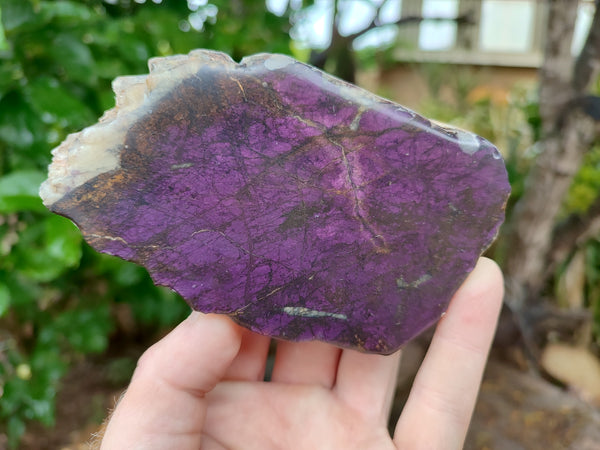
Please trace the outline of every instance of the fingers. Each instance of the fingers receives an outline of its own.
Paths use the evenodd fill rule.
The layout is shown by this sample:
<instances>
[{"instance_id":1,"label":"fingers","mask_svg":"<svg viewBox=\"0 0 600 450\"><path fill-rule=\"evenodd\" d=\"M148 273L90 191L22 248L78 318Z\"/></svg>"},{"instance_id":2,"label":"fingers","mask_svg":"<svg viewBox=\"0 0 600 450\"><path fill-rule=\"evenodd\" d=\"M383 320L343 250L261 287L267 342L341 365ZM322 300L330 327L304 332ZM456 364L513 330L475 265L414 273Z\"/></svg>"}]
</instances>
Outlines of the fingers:
<instances>
[{"instance_id":1,"label":"fingers","mask_svg":"<svg viewBox=\"0 0 600 450\"><path fill-rule=\"evenodd\" d=\"M231 364L224 376L224 380L233 381L261 381L264 379L266 362L271 339L267 336L258 335L246 329L240 327L242 335L241 347L236 357Z\"/></svg>"},{"instance_id":2,"label":"fingers","mask_svg":"<svg viewBox=\"0 0 600 450\"><path fill-rule=\"evenodd\" d=\"M340 356L341 350L329 344L317 341L294 343L283 341L278 342L275 362L271 379L273 382L307 384L319 384L326 388L331 388L335 382L338 362Z\"/></svg>"},{"instance_id":3,"label":"fingers","mask_svg":"<svg viewBox=\"0 0 600 450\"><path fill-rule=\"evenodd\" d=\"M388 418L396 382L396 377L400 359L400 351L388 356L365 354L350 350L344 350L340 359L336 383L334 391L345 404L378 421L386 422Z\"/></svg>"},{"instance_id":4,"label":"fingers","mask_svg":"<svg viewBox=\"0 0 600 450\"><path fill-rule=\"evenodd\" d=\"M481 257L476 267L453 297L446 315L439 323L425 359L416 378L408 400L396 427L394 441L398 448L413 448L416 443L427 443L426 448L458 449L462 447L474 406L502 302L503 294L502 274L495 262Z\"/></svg>"},{"instance_id":5,"label":"fingers","mask_svg":"<svg viewBox=\"0 0 600 450\"><path fill-rule=\"evenodd\" d=\"M108 449L143 448L147 449L170 448L186 449L199 448L201 431L206 409L204 397L221 379L239 350L242 332L230 319L220 316L193 313L168 335L144 353L139 362L130 386L111 418L101 448Z\"/></svg>"}]
</instances>

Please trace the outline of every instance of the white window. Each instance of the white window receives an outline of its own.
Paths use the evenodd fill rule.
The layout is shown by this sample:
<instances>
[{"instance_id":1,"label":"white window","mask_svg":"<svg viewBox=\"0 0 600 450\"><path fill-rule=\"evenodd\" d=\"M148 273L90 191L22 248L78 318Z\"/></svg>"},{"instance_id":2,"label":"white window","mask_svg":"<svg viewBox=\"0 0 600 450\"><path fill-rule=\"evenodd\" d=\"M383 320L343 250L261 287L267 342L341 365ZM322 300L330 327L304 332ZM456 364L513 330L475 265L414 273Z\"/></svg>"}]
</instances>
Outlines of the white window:
<instances>
[{"instance_id":1,"label":"white window","mask_svg":"<svg viewBox=\"0 0 600 450\"><path fill-rule=\"evenodd\" d=\"M526 67L539 67L542 62L547 10L547 3L539 0L402 0L401 17L420 17L424 19L416 26L410 23L400 26L399 35L403 42L396 50L396 58L401 61L421 61ZM578 54L588 33L594 11L594 0L579 0L578 13L572 44L573 54ZM463 20L442 20L445 18L459 18Z\"/></svg>"},{"instance_id":2,"label":"white window","mask_svg":"<svg viewBox=\"0 0 600 450\"><path fill-rule=\"evenodd\" d=\"M457 23L453 21L440 21L437 20L420 22L418 43L419 49L426 50L446 50L455 47L457 32ZM422 17L443 18L451 19L458 16L458 12L459 0L423 0L422 7Z\"/></svg>"},{"instance_id":3,"label":"white window","mask_svg":"<svg viewBox=\"0 0 600 450\"><path fill-rule=\"evenodd\" d=\"M479 26L479 50L486 52L509 52L522 53L532 51L535 22L535 15L537 3L527 0L483 0Z\"/></svg>"}]
</instances>

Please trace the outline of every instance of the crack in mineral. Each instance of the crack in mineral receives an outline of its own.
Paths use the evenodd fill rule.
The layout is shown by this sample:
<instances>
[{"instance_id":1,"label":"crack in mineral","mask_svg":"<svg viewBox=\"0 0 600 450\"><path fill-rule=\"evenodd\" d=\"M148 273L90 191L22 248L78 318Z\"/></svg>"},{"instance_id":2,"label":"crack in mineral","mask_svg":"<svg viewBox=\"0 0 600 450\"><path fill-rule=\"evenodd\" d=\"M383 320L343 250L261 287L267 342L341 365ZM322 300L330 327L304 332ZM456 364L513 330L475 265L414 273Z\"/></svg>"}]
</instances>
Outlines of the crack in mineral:
<instances>
[{"instance_id":1,"label":"crack in mineral","mask_svg":"<svg viewBox=\"0 0 600 450\"><path fill-rule=\"evenodd\" d=\"M361 201L358 197L358 186L353 179L353 168L348 160L344 146L332 139L328 138L331 143L340 149L342 158L342 162L346 170L346 178L352 190L354 199L354 209L356 216L366 231L370 234L373 245L377 248L377 252L384 253L389 253L390 251L382 235L378 232L374 228L364 216L361 210L362 208Z\"/></svg>"}]
</instances>

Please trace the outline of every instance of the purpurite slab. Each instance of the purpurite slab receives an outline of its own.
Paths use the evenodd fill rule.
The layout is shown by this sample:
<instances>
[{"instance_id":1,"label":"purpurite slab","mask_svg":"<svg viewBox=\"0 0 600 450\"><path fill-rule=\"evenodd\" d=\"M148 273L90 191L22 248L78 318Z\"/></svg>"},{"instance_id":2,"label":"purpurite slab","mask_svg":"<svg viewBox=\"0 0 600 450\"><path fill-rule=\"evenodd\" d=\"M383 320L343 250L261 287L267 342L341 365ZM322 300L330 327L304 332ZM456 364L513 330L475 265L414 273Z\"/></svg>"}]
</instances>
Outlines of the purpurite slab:
<instances>
[{"instance_id":1,"label":"purpurite slab","mask_svg":"<svg viewBox=\"0 0 600 450\"><path fill-rule=\"evenodd\" d=\"M123 77L113 82L118 104L95 125L69 137L55 151L48 177L39 194L52 211L73 219L94 249L145 265L156 283L170 287L182 295L195 310L230 315L236 322L258 333L295 341L316 339L369 352L389 354L441 317L452 296L498 233L510 188L501 155L489 142L468 132L439 126L415 113L283 55L258 54L236 63L223 53L200 50L187 55L151 60L149 76Z\"/></svg>"}]
</instances>

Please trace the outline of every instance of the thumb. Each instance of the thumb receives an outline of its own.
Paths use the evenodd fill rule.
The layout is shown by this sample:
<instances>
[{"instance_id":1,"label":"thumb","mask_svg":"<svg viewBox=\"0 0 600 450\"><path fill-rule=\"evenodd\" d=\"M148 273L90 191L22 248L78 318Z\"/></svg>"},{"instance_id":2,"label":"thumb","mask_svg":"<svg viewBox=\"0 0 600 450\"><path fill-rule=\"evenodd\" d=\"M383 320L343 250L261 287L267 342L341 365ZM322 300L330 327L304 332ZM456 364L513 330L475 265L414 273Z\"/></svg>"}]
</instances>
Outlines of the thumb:
<instances>
[{"instance_id":1,"label":"thumb","mask_svg":"<svg viewBox=\"0 0 600 450\"><path fill-rule=\"evenodd\" d=\"M128 449L133 448L156 449L174 448L181 449L199 449L202 427L206 411L205 394L214 388L221 379L238 352L241 341L241 330L228 317L194 313L164 338L146 351L140 359L129 387L112 415L102 442L101 449Z\"/></svg>"}]
</instances>

